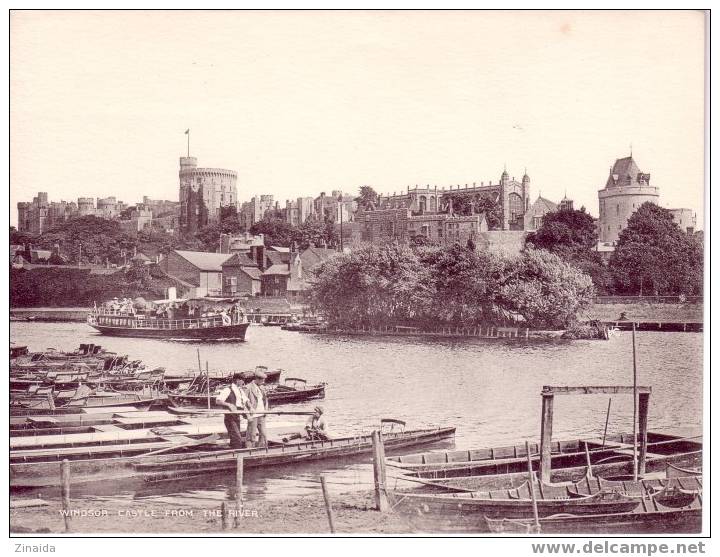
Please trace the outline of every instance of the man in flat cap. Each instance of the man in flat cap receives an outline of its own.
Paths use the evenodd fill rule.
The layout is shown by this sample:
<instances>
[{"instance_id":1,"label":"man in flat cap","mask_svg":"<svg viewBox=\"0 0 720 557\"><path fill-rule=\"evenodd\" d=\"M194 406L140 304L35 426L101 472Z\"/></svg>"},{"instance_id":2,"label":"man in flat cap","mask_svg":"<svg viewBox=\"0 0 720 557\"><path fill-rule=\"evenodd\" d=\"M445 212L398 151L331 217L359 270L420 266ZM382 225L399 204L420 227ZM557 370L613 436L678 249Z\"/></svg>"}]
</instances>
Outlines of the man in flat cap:
<instances>
[{"instance_id":1,"label":"man in flat cap","mask_svg":"<svg viewBox=\"0 0 720 557\"><path fill-rule=\"evenodd\" d=\"M248 447L252 447L256 446L263 447L267 447L267 441L265 421L265 413L268 409L268 404L267 395L262 385L266 378L266 374L261 371L256 371L253 379L247 389L247 395L249 400L248 405L250 412L248 416L247 439ZM254 437L258 435L257 443Z\"/></svg>"},{"instance_id":2,"label":"man in flat cap","mask_svg":"<svg viewBox=\"0 0 720 557\"><path fill-rule=\"evenodd\" d=\"M216 399L216 404L232 412L245 411L248 407L248 396L243 388L244 382L242 373L234 372L232 383L221 390ZM240 449L244 446L241 434L241 414L225 414L224 419L224 423L230 439L230 447Z\"/></svg>"}]
</instances>

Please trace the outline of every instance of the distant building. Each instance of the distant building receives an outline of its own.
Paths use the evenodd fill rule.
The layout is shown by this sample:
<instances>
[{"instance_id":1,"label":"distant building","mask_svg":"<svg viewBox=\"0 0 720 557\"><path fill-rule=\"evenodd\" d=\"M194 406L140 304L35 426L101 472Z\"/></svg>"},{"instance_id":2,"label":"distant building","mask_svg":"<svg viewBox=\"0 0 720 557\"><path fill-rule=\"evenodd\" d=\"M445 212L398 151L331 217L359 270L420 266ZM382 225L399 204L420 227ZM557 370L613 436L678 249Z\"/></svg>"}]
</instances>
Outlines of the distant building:
<instances>
[{"instance_id":1,"label":"distant building","mask_svg":"<svg viewBox=\"0 0 720 557\"><path fill-rule=\"evenodd\" d=\"M616 160L612 167L604 189L598 191L599 205L598 234L599 232L599 242L612 244L617 241L620 233L627 225L627 221L634 212L645 202L658 203L659 197L659 188L650 185L650 174L641 172L631 156Z\"/></svg>"},{"instance_id":2,"label":"distant building","mask_svg":"<svg viewBox=\"0 0 720 557\"><path fill-rule=\"evenodd\" d=\"M274 197L271 195L254 196L249 202L241 203L238 215L241 227L245 230L249 230L253 224L263 219L268 212L274 210L275 206Z\"/></svg>"},{"instance_id":3,"label":"distant building","mask_svg":"<svg viewBox=\"0 0 720 557\"><path fill-rule=\"evenodd\" d=\"M528 231L537 231L542 225L543 220L546 214L558 211L558 205L538 194L538 198L530 206L524 217L524 228Z\"/></svg>"},{"instance_id":4,"label":"distant building","mask_svg":"<svg viewBox=\"0 0 720 557\"><path fill-rule=\"evenodd\" d=\"M682 231L692 235L695 232L697 227L697 221L696 214L691 209L683 208L678 209L669 209L672 215L674 220L678 225Z\"/></svg>"},{"instance_id":5,"label":"distant building","mask_svg":"<svg viewBox=\"0 0 720 557\"><path fill-rule=\"evenodd\" d=\"M179 192L180 209L179 222L181 231L188 234L193 234L210 223L219 221L221 207L237 206L237 193L236 189L237 175L235 171L217 168L198 168L196 157L180 157Z\"/></svg>"},{"instance_id":6,"label":"distant building","mask_svg":"<svg viewBox=\"0 0 720 557\"><path fill-rule=\"evenodd\" d=\"M436 186L430 186L410 188L404 193L388 195L379 195L377 209L409 209L413 216L438 213L445 213L454 214L453 199L458 196L468 197L472 203L478 204L483 198L491 200L498 205L501 213L501 219L500 230L522 230L524 226L524 216L529 206L530 186L530 178L526 173L519 182L509 176L505 169L498 183L494 184L492 182L460 186L440 189Z\"/></svg>"},{"instance_id":7,"label":"distant building","mask_svg":"<svg viewBox=\"0 0 720 557\"><path fill-rule=\"evenodd\" d=\"M58 202L49 202L47 192L38 192L37 196L33 198L32 202L21 202L17 203L18 217L18 230L34 234L41 234L54 227L70 219L85 216L94 216L107 219L117 219L122 211L126 209L127 205L113 196L105 198L97 198L97 206L94 197L81 197L77 199L77 203L62 200Z\"/></svg>"},{"instance_id":8,"label":"distant building","mask_svg":"<svg viewBox=\"0 0 720 557\"><path fill-rule=\"evenodd\" d=\"M240 232L242 233L230 234L221 233L218 253L237 253L250 254L254 247L264 247L264 234L254 235L248 232Z\"/></svg>"}]
</instances>

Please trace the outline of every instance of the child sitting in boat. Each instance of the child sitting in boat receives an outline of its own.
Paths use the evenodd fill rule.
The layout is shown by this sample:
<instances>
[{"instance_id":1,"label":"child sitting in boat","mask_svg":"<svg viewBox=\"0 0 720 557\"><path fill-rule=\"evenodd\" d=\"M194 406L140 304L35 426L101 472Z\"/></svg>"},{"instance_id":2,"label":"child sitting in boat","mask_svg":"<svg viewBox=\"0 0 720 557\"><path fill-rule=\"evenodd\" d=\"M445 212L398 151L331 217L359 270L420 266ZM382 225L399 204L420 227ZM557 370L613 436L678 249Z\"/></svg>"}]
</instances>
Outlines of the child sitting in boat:
<instances>
[{"instance_id":1,"label":"child sitting in boat","mask_svg":"<svg viewBox=\"0 0 720 557\"><path fill-rule=\"evenodd\" d=\"M320 406L316 406L314 409L314 413L309 419L305 428L308 439L313 440L329 440L330 436L327 422L324 416L324 409Z\"/></svg>"}]
</instances>

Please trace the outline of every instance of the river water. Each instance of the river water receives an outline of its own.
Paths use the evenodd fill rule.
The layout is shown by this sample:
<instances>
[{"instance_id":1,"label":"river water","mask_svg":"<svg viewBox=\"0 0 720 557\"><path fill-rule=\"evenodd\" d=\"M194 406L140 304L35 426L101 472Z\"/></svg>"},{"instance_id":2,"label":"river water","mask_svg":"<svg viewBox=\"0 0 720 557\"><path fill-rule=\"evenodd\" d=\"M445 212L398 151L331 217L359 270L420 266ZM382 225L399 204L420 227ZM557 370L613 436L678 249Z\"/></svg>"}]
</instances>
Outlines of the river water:
<instances>
[{"instance_id":1,"label":"river water","mask_svg":"<svg viewBox=\"0 0 720 557\"><path fill-rule=\"evenodd\" d=\"M454 446L464 448L499 445L539 439L542 385L632 385L632 333L621 333L609 341L547 341L328 336L284 331L274 327L250 326L244 343L206 343L102 337L84 323L11 323L11 340L37 351L50 347L71 351L82 342L92 342L155 367L162 366L172 375L197 372L197 349L212 371L247 370L259 365L284 369L283 376L306 378L309 384L327 382L326 399L322 401L333 435L372 431L382 417L406 420L408 429L430 425L451 425L457 428ZM636 336L639 385L652 386L649 421L650 430L697 426L702 424L702 334L686 333L639 332ZM323 470L336 491L371 488L372 474L369 463L329 464L325 463L275 470L249 470L246 474L247 498L279 498L316 492L318 471ZM556 398L553 439L602 435L608 402L606 395L560 397ZM160 492L119 492L113 485L93 486L93 496L162 498L183 501L224 499L234 478L214 477L188 485L164 486ZM632 396L613 396L608 432L632 432ZM297 410L312 408L317 402L285 408Z\"/></svg>"}]
</instances>

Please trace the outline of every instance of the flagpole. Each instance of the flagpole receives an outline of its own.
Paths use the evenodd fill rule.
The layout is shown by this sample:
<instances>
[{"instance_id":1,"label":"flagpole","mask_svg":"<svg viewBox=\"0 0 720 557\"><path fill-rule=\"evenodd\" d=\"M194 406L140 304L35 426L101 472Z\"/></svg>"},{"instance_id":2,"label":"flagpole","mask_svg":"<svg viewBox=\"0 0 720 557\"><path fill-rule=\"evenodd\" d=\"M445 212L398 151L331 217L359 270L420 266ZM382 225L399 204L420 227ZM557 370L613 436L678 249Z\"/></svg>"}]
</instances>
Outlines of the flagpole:
<instances>
[{"instance_id":1,"label":"flagpole","mask_svg":"<svg viewBox=\"0 0 720 557\"><path fill-rule=\"evenodd\" d=\"M187 156L189 159L189 154L190 136L190 131L188 128L187 135Z\"/></svg>"}]
</instances>

